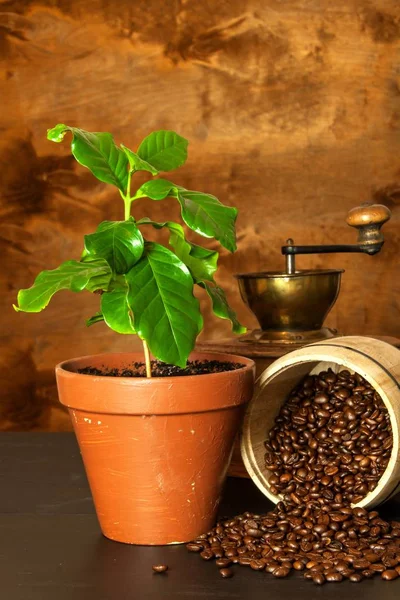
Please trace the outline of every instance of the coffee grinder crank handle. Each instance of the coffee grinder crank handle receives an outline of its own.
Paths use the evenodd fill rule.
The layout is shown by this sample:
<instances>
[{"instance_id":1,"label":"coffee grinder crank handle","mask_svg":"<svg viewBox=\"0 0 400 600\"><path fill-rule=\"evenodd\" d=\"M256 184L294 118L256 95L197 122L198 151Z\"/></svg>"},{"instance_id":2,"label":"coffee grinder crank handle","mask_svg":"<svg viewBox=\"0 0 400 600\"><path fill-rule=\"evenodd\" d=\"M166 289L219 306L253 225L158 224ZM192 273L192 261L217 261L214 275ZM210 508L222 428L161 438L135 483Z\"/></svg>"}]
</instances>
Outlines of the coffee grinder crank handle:
<instances>
[{"instance_id":1,"label":"coffee grinder crank handle","mask_svg":"<svg viewBox=\"0 0 400 600\"><path fill-rule=\"evenodd\" d=\"M371 255L377 254L382 248L384 241L384 237L381 228L391 217L391 212L386 206L379 204L364 203L360 206L354 208L349 211L346 221L349 226L358 229L358 239L356 244L316 245L296 246L292 239L288 239L286 245L281 248L282 254L286 256L286 272L290 274L295 272L295 254L306 254L362 252Z\"/></svg>"}]
</instances>

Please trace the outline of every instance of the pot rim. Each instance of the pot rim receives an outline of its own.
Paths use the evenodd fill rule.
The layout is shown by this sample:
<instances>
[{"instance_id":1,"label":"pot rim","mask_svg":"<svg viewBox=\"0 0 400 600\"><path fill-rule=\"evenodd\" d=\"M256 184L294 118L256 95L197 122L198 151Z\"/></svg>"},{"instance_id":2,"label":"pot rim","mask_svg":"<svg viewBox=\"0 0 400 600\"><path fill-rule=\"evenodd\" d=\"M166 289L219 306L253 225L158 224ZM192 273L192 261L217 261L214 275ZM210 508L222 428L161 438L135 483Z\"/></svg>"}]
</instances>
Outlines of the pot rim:
<instances>
[{"instance_id":1,"label":"pot rim","mask_svg":"<svg viewBox=\"0 0 400 600\"><path fill-rule=\"evenodd\" d=\"M235 355L202 352L190 354L191 359L215 359L241 362L244 366L235 370L216 373L209 373L204 377L198 375L163 377L115 377L83 374L69 369L77 369L91 364L100 367L108 362L108 366L119 367L135 360L144 360L143 352L106 353L77 358L62 362L56 368L56 376L60 402L70 409L101 414L152 416L204 412L238 407L248 402L252 396L255 367L253 360Z\"/></svg>"},{"instance_id":2,"label":"pot rim","mask_svg":"<svg viewBox=\"0 0 400 600\"><path fill-rule=\"evenodd\" d=\"M254 360L240 355L225 353L202 351L193 350L190 354L188 360L201 360L201 356L206 357L214 356L221 362L243 362L243 366L235 369L212 373L205 373L193 375L179 376L153 377L149 378L145 377L133 377L125 376L111 377L107 375L94 375L82 373L65 368L74 363L101 357L120 356L132 357L131 361L136 358L144 363L144 357L143 353L139 351L133 352L112 352L86 355L64 360L57 364L55 368L56 373L61 371L64 376L74 376L79 377L120 381L136 383L144 382L148 385L153 381L159 384L162 382L166 384L169 382L175 383L184 379L185 381L198 380L199 377L207 377L211 376L215 377L224 376L228 374L239 373L255 368Z\"/></svg>"}]
</instances>

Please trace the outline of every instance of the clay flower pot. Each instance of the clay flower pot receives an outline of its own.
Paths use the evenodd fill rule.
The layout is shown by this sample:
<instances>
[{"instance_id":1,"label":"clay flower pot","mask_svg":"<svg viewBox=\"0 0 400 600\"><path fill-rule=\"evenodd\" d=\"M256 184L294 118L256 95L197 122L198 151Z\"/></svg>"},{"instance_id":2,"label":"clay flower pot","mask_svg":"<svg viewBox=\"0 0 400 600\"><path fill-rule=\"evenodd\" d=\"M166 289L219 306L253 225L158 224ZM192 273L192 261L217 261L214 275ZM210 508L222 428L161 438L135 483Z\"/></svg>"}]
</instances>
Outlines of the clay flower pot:
<instances>
[{"instance_id":1,"label":"clay flower pot","mask_svg":"<svg viewBox=\"0 0 400 600\"><path fill-rule=\"evenodd\" d=\"M152 545L183 543L210 529L214 522L235 439L246 404L252 398L254 377L254 363L249 359L232 355L201 353L192 353L191 360L217 360L243 363L243 367L233 371L193 376L150 378L109 377L78 374L77 370L89 366L100 368L124 367L136 361L143 361L142 354L123 353L89 356L66 361L55 367L60 402L68 407L82 455L102 532L107 538L126 543Z\"/></svg>"}]
</instances>

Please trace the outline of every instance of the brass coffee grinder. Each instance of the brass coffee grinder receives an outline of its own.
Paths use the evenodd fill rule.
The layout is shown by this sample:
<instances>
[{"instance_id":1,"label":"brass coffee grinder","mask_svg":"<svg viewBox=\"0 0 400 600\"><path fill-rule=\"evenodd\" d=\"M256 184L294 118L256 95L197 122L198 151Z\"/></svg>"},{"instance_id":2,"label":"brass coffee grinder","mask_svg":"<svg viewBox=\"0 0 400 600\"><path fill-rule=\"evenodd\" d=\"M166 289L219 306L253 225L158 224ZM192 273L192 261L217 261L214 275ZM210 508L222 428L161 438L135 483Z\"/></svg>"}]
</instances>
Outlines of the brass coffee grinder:
<instances>
[{"instance_id":1,"label":"brass coffee grinder","mask_svg":"<svg viewBox=\"0 0 400 600\"><path fill-rule=\"evenodd\" d=\"M277 342L284 345L297 346L336 336L337 332L323 326L324 320L332 308L338 296L340 288L342 269L296 270L296 255L309 254L362 252L372 255L378 253L383 246L384 240L381 230L382 225L390 219L391 214L388 208L382 205L365 204L351 210L347 217L347 224L358 229L358 242L350 245L320 245L296 246L290 238L281 250L286 259L286 268L284 272L245 273L237 275L241 296L258 320L261 328L241 337L240 342L244 344L249 343L269 344Z\"/></svg>"},{"instance_id":2,"label":"brass coffee grinder","mask_svg":"<svg viewBox=\"0 0 400 600\"><path fill-rule=\"evenodd\" d=\"M276 359L294 349L313 342L334 337L342 334L323 325L338 296L341 282L342 269L297 270L296 265L296 255L331 253L365 253L371 255L378 253L383 246L384 238L380 227L391 218L390 210L384 205L366 203L349 211L346 221L348 225L358 230L358 241L354 244L316 245L297 246L290 238L281 249L286 261L285 270L281 272L242 273L236 275L242 299L257 318L260 328L238 337L199 343L196 348L205 351L215 351L242 355L255 360L257 376ZM247 476L240 454L240 450L236 446L231 464L229 474L236 476ZM391 339L391 344L400 345L400 341Z\"/></svg>"},{"instance_id":3,"label":"brass coffee grinder","mask_svg":"<svg viewBox=\"0 0 400 600\"><path fill-rule=\"evenodd\" d=\"M334 337L341 334L323 325L338 296L340 288L342 269L330 269L300 270L296 268L296 255L331 253L364 253L372 255L380 251L385 241L380 227L391 218L390 210L384 205L366 203L349 211L346 223L358 230L358 241L354 244L316 245L298 246L290 238L281 249L286 261L285 270L274 272L244 273L236 274L242 299L257 318L260 328L238 337L199 343L197 349L232 353L250 357L255 360L258 375L275 359L296 348L316 341Z\"/></svg>"}]
</instances>

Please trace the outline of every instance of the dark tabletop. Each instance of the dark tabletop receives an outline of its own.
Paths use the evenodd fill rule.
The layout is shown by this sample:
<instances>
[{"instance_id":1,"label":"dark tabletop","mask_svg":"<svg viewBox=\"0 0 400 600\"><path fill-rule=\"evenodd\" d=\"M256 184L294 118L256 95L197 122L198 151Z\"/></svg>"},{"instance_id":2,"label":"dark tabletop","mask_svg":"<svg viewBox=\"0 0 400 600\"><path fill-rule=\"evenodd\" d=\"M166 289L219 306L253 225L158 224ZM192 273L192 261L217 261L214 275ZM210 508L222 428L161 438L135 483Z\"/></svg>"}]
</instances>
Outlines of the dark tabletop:
<instances>
[{"instance_id":1,"label":"dark tabletop","mask_svg":"<svg viewBox=\"0 0 400 600\"><path fill-rule=\"evenodd\" d=\"M201 600L289 600L297 599L350 600L400 600L400 578L393 582L384 582L377 578L357 584L346 582L318 587L304 580L300 573L285 579L276 579L264 572L256 572L244 567L235 567L235 576L231 579L222 580L215 565L202 560L198 555L187 552L184 546L164 547L150 547L130 546L109 541L100 533L78 448L73 433L0 433L0 600L181 600L189 598ZM230 516L246 511L266 512L271 506L250 480L229 478L227 483L221 509L221 515ZM381 508L382 517L400 519L400 497ZM152 574L152 564L165 563L169 565L168 575Z\"/></svg>"}]
</instances>

